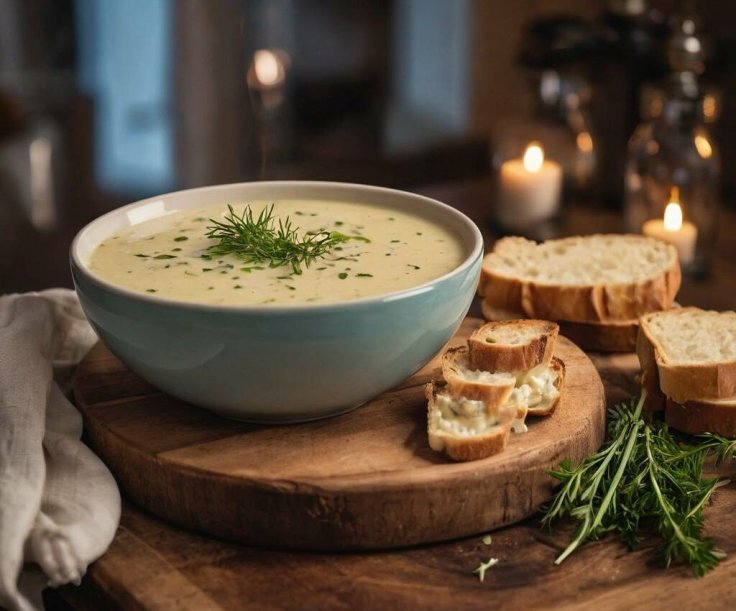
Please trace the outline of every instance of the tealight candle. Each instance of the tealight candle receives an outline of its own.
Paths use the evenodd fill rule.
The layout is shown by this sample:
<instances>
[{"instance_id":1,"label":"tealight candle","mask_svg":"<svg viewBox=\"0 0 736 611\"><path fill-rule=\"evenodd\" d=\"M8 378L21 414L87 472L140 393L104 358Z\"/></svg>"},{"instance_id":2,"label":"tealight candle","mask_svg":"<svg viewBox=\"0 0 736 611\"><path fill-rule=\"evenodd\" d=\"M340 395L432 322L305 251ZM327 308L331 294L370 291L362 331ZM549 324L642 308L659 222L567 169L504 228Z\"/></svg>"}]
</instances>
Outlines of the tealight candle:
<instances>
[{"instance_id":1,"label":"tealight candle","mask_svg":"<svg viewBox=\"0 0 736 611\"><path fill-rule=\"evenodd\" d=\"M562 169L559 163L545 158L543 149L538 143L532 142L527 147L522 159L509 159L501 165L497 206L497 218L502 225L511 228L518 228L553 217L558 209L562 178Z\"/></svg>"},{"instance_id":2,"label":"tealight candle","mask_svg":"<svg viewBox=\"0 0 736 611\"><path fill-rule=\"evenodd\" d=\"M673 187L670 196L670 201L666 206L663 219L652 219L644 223L642 230L644 235L665 241L673 245L677 251L681 265L687 265L693 262L695 253L695 247L697 239L697 228L693 223L683 220L682 208L680 204L678 187Z\"/></svg>"}]
</instances>

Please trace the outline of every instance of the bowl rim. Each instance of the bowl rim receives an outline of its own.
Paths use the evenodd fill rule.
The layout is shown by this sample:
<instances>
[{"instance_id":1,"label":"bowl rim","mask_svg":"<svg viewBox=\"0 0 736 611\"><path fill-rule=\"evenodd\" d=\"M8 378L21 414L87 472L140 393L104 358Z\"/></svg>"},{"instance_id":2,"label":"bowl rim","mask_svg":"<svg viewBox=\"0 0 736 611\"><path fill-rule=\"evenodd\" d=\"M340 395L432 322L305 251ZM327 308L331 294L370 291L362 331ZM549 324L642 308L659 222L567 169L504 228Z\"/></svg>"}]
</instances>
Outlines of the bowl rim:
<instances>
[{"instance_id":1,"label":"bowl rim","mask_svg":"<svg viewBox=\"0 0 736 611\"><path fill-rule=\"evenodd\" d=\"M250 181L218 184L168 192L135 201L109 211L86 224L77 232L71 244L69 254L73 277L75 268L89 280L118 295L156 305L161 305L181 310L202 310L210 312L255 313L309 312L316 313L346 308L378 304L407 298L433 290L434 285L466 271L484 254L484 243L482 235L476 224L466 215L455 208L435 199L408 191L358 183L298 180L274 180L270 181ZM82 260L79 254L79 245L84 236L92 227L116 216L163 198L201 191L213 191L255 184L262 185L287 186L330 189L336 187L417 199L430 204L459 220L468 227L474 238L473 248L461 263L448 272L419 285L403 289L362 298L323 303L301 303L272 305L242 304L211 304L159 296L140 292L111 283L92 271Z\"/></svg>"}]
</instances>

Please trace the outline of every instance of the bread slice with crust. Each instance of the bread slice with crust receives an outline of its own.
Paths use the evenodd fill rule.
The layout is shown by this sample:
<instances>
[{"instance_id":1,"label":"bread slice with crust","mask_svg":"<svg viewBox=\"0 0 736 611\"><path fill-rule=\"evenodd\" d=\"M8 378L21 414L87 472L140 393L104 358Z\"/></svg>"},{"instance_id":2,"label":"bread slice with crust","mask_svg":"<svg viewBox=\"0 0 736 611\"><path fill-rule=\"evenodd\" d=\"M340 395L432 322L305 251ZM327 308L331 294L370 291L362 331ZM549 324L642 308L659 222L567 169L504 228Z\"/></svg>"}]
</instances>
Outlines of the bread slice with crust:
<instances>
[{"instance_id":1,"label":"bread slice with crust","mask_svg":"<svg viewBox=\"0 0 736 611\"><path fill-rule=\"evenodd\" d=\"M444 451L450 458L460 461L476 460L496 454L504 449L511 431L522 433L527 431L525 420L528 415L547 416L553 412L559 403L563 388L565 371L564 364L560 359L553 357L548 367L540 365L529 371L517 373L514 379L516 384L505 402L488 404L483 401L457 395L451 391L448 382L436 381L427 385L425 391L428 402L428 434L430 446L434 451Z\"/></svg>"},{"instance_id":2,"label":"bread slice with crust","mask_svg":"<svg viewBox=\"0 0 736 611\"><path fill-rule=\"evenodd\" d=\"M640 319L640 330L637 342L637 351L642 369L642 378L648 391L656 392L656 387L665 396L680 404L685 404L689 401L726 399L736 396L736 311L723 312L707 311L692 307L685 307L646 315Z\"/></svg>"},{"instance_id":3,"label":"bread slice with crust","mask_svg":"<svg viewBox=\"0 0 736 611\"><path fill-rule=\"evenodd\" d=\"M430 447L435 451L444 452L452 459L458 461L470 461L485 458L501 452L505 447L510 434L512 421L516 414L516 409L510 406L489 413L486 405L481 401L473 401L453 396L443 382L431 382L424 387L428 405L428 435Z\"/></svg>"},{"instance_id":4,"label":"bread slice with crust","mask_svg":"<svg viewBox=\"0 0 736 611\"><path fill-rule=\"evenodd\" d=\"M509 401L512 405L526 407L527 415L540 416L550 416L556 408L561 397L564 384L565 374L564 362L556 357L553 357L549 366L541 365L533 369L517 374L516 386L512 392Z\"/></svg>"},{"instance_id":5,"label":"bread slice with crust","mask_svg":"<svg viewBox=\"0 0 736 611\"><path fill-rule=\"evenodd\" d=\"M573 322L561 320L556 321L559 325L559 332L570 339L582 349L588 351L613 352L633 352L636 347L636 341L638 333L638 319L629 321L589 322ZM483 315L487 320L496 321L521 318L524 314L493 307L483 300L481 307Z\"/></svg>"},{"instance_id":6,"label":"bread slice with crust","mask_svg":"<svg viewBox=\"0 0 736 611\"><path fill-rule=\"evenodd\" d=\"M676 402L671 399L666 399L665 420L669 426L683 432L695 435L707 433L713 433L728 437L736 437L736 396L731 398L711 400L690 400L682 404Z\"/></svg>"},{"instance_id":7,"label":"bread slice with crust","mask_svg":"<svg viewBox=\"0 0 736 611\"><path fill-rule=\"evenodd\" d=\"M670 308L681 283L681 272L675 248L661 241L642 236L613 234L572 237L538 243L518 237L504 238L496 242L493 249L483 260L479 291L491 307L524 313L524 317L558 321L591 322L631 321L644 314Z\"/></svg>"},{"instance_id":8,"label":"bread slice with crust","mask_svg":"<svg viewBox=\"0 0 736 611\"><path fill-rule=\"evenodd\" d=\"M462 397L469 400L485 402L490 410L496 409L507 401L516 383L515 375L506 372L496 373L489 370L480 370L472 366L469 357L469 349L465 346L449 349L442 355L442 375L447 384L447 391L455 397Z\"/></svg>"},{"instance_id":9,"label":"bread slice with crust","mask_svg":"<svg viewBox=\"0 0 736 611\"><path fill-rule=\"evenodd\" d=\"M525 371L541 365L548 365L551 359L556 339L559 332L559 326L554 322L538 320L513 320L494 322L484 325L472 333L468 340L469 360L473 369L497 372L512 372Z\"/></svg>"}]
</instances>

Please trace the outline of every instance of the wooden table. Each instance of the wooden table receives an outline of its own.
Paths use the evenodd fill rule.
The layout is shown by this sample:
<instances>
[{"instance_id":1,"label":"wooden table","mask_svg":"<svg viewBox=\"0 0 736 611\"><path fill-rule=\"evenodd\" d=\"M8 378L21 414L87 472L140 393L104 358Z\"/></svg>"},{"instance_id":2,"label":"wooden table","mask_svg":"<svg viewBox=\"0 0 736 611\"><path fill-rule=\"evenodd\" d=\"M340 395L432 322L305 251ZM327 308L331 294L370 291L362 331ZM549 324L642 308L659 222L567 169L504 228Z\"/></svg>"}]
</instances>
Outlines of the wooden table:
<instances>
[{"instance_id":1,"label":"wooden table","mask_svg":"<svg viewBox=\"0 0 736 611\"><path fill-rule=\"evenodd\" d=\"M308 553L252 548L211 539L167 525L126 502L118 534L108 552L92 566L80 587L62 587L59 595L73 608L83 610L115 609L136 610L180 609L184 610L287 609L389 609L502 608L517 609L565 607L572 609L669 608L720 608L732 605L736 590L736 491L732 485L717 491L714 504L706 510L707 531L729 556L705 578L696 581L685 567L665 569L651 560L655 541L645 541L636 552L628 552L614 539L588 544L558 567L553 562L566 533L547 534L539 530L537 516L494 533L490 547L478 537L396 551L365 553ZM736 212L724 212L711 275L700 282L686 278L678 298L682 304L732 310L736 305ZM493 240L488 224L493 187L486 181L432 187L422 191L462 209L480 223L489 246ZM638 390L633 379L635 356L593 356L603 378L609 404L628 398ZM565 234L620 230L620 212L575 206L561 228ZM481 583L472 571L491 556L500 559Z\"/></svg>"}]
</instances>

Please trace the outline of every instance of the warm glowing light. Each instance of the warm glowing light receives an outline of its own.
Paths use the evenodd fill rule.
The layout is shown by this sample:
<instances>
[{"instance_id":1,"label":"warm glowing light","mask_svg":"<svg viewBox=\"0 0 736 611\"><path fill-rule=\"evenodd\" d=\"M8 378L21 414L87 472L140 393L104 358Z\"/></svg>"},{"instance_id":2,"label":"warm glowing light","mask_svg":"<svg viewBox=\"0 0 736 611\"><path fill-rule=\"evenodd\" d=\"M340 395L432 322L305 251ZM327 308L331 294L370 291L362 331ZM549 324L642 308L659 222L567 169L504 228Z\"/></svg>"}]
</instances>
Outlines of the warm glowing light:
<instances>
[{"instance_id":1,"label":"warm glowing light","mask_svg":"<svg viewBox=\"0 0 736 611\"><path fill-rule=\"evenodd\" d=\"M678 231L682 228L683 218L682 209L679 202L679 188L675 186L671 190L670 201L665 208L664 217L664 228L668 231Z\"/></svg>"},{"instance_id":2,"label":"warm glowing light","mask_svg":"<svg viewBox=\"0 0 736 611\"><path fill-rule=\"evenodd\" d=\"M717 101L715 97L711 94L706 94L703 99L703 113L705 118L710 121L714 120L716 115L717 109Z\"/></svg>"},{"instance_id":3,"label":"warm glowing light","mask_svg":"<svg viewBox=\"0 0 736 611\"><path fill-rule=\"evenodd\" d=\"M284 68L283 63L276 53L267 49L261 49L254 52L253 67L256 78L260 84L267 86L272 86L277 84L283 80L284 76Z\"/></svg>"},{"instance_id":4,"label":"warm glowing light","mask_svg":"<svg viewBox=\"0 0 736 611\"><path fill-rule=\"evenodd\" d=\"M593 149L593 141L591 136L589 132L583 131L578 134L576 140L577 146L580 151L586 153L590 153Z\"/></svg>"},{"instance_id":5,"label":"warm glowing light","mask_svg":"<svg viewBox=\"0 0 736 611\"><path fill-rule=\"evenodd\" d=\"M544 151L539 143L531 142L526 149L523 158L523 166L526 171L533 173L538 173L544 163Z\"/></svg>"},{"instance_id":6,"label":"warm glowing light","mask_svg":"<svg viewBox=\"0 0 736 611\"><path fill-rule=\"evenodd\" d=\"M712 153L712 147L707 137L702 134L695 135L694 143L697 150L700 155L703 159L707 159L711 157Z\"/></svg>"},{"instance_id":7,"label":"warm glowing light","mask_svg":"<svg viewBox=\"0 0 736 611\"><path fill-rule=\"evenodd\" d=\"M696 37L690 36L684 39L684 44L685 50L692 54L700 52L701 48L701 43Z\"/></svg>"}]
</instances>

